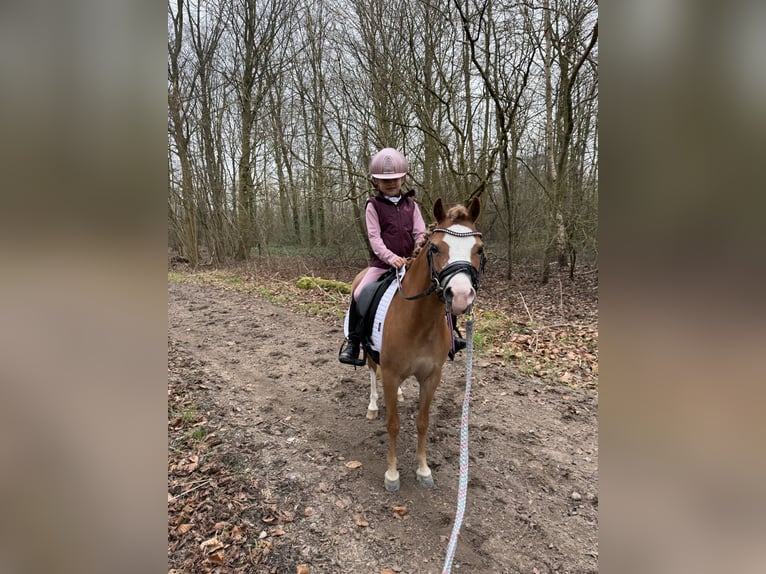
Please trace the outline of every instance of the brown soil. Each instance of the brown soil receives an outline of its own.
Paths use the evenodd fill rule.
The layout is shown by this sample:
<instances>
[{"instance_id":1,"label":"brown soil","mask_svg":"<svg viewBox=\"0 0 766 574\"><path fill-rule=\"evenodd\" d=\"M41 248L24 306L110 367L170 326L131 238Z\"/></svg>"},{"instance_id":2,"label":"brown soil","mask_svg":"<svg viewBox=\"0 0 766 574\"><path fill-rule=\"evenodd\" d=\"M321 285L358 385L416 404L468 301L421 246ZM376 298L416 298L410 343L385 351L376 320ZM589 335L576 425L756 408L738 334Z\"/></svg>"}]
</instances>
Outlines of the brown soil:
<instances>
[{"instance_id":1,"label":"brown soil","mask_svg":"<svg viewBox=\"0 0 766 574\"><path fill-rule=\"evenodd\" d=\"M190 281L169 281L168 318L169 423L168 566L170 572L305 573L440 573L456 509L459 456L459 421L465 381L465 352L446 366L432 406L428 453L436 484L435 489L421 489L414 476L416 382L405 381L399 449L401 489L392 495L383 488L386 449L385 410L381 400L381 419L369 421L365 418L369 392L367 371L340 364L336 357L342 338L341 322L304 316L244 292ZM489 573L597 573L598 450L597 433L597 394L593 388L576 388L526 376L479 353L474 359L469 443L470 461L467 506L452 572Z\"/></svg>"}]
</instances>

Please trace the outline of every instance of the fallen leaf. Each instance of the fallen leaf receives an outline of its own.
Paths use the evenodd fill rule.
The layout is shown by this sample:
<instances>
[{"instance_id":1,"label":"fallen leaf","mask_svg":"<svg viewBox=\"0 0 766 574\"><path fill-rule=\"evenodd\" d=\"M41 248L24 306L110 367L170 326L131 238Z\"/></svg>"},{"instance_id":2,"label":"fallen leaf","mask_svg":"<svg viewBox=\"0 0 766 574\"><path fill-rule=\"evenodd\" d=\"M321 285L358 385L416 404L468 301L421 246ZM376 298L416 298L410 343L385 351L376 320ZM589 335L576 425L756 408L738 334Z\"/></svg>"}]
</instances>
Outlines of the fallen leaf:
<instances>
[{"instance_id":1,"label":"fallen leaf","mask_svg":"<svg viewBox=\"0 0 766 574\"><path fill-rule=\"evenodd\" d=\"M193 455L189 457L189 464L183 465L181 466L181 470L188 474L196 470L199 466L199 455Z\"/></svg>"},{"instance_id":2,"label":"fallen leaf","mask_svg":"<svg viewBox=\"0 0 766 574\"><path fill-rule=\"evenodd\" d=\"M358 461L353 460L345 463L345 467L352 469L358 468L362 466L362 463Z\"/></svg>"},{"instance_id":3,"label":"fallen leaf","mask_svg":"<svg viewBox=\"0 0 766 574\"><path fill-rule=\"evenodd\" d=\"M268 533L270 536L274 536L276 537L285 535L286 533L283 529L279 527L274 527L276 528L269 529Z\"/></svg>"},{"instance_id":4,"label":"fallen leaf","mask_svg":"<svg viewBox=\"0 0 766 574\"><path fill-rule=\"evenodd\" d=\"M279 511L279 518L284 522L291 522L293 521L295 517L295 513L291 511Z\"/></svg>"},{"instance_id":5,"label":"fallen leaf","mask_svg":"<svg viewBox=\"0 0 766 574\"><path fill-rule=\"evenodd\" d=\"M297 567L297 571L296 574L310 574L309 566L304 564L302 564Z\"/></svg>"},{"instance_id":6,"label":"fallen leaf","mask_svg":"<svg viewBox=\"0 0 766 574\"><path fill-rule=\"evenodd\" d=\"M223 543L216 537L203 541L200 545L200 549L204 551L209 554L223 548Z\"/></svg>"},{"instance_id":7,"label":"fallen leaf","mask_svg":"<svg viewBox=\"0 0 766 574\"><path fill-rule=\"evenodd\" d=\"M167 498L168 503L171 503L176 501L176 498L168 492L168 500Z\"/></svg>"},{"instance_id":8,"label":"fallen leaf","mask_svg":"<svg viewBox=\"0 0 766 574\"><path fill-rule=\"evenodd\" d=\"M218 521L214 526L214 530L222 530L229 526L229 523L225 521Z\"/></svg>"},{"instance_id":9,"label":"fallen leaf","mask_svg":"<svg viewBox=\"0 0 766 574\"><path fill-rule=\"evenodd\" d=\"M224 555L223 550L219 550L211 554L208 554L207 559L211 562L220 565L224 563Z\"/></svg>"},{"instance_id":10,"label":"fallen leaf","mask_svg":"<svg viewBox=\"0 0 766 574\"><path fill-rule=\"evenodd\" d=\"M369 522L365 520L362 519L360 515L356 514L357 515L354 515L355 524L360 527L367 527L369 526Z\"/></svg>"},{"instance_id":11,"label":"fallen leaf","mask_svg":"<svg viewBox=\"0 0 766 574\"><path fill-rule=\"evenodd\" d=\"M304 516L312 516L315 512L313 507L306 507L303 512Z\"/></svg>"},{"instance_id":12,"label":"fallen leaf","mask_svg":"<svg viewBox=\"0 0 766 574\"><path fill-rule=\"evenodd\" d=\"M395 570L388 568L381 570L380 574L397 574Z\"/></svg>"},{"instance_id":13,"label":"fallen leaf","mask_svg":"<svg viewBox=\"0 0 766 574\"><path fill-rule=\"evenodd\" d=\"M259 543L258 547L251 550L251 559L253 563L257 564L263 562L265 558L270 552L273 544L270 540L263 540Z\"/></svg>"},{"instance_id":14,"label":"fallen leaf","mask_svg":"<svg viewBox=\"0 0 766 574\"><path fill-rule=\"evenodd\" d=\"M349 498L343 497L345 498L340 498L335 501L335 505L340 508L344 508L348 507L351 503L351 499Z\"/></svg>"},{"instance_id":15,"label":"fallen leaf","mask_svg":"<svg viewBox=\"0 0 766 574\"><path fill-rule=\"evenodd\" d=\"M408 514L408 508L405 506L393 506L393 511L396 515L400 516L404 516Z\"/></svg>"},{"instance_id":16,"label":"fallen leaf","mask_svg":"<svg viewBox=\"0 0 766 574\"><path fill-rule=\"evenodd\" d=\"M187 524L181 524L177 529L178 534L184 534L193 528L193 525L189 523L185 523Z\"/></svg>"}]
</instances>

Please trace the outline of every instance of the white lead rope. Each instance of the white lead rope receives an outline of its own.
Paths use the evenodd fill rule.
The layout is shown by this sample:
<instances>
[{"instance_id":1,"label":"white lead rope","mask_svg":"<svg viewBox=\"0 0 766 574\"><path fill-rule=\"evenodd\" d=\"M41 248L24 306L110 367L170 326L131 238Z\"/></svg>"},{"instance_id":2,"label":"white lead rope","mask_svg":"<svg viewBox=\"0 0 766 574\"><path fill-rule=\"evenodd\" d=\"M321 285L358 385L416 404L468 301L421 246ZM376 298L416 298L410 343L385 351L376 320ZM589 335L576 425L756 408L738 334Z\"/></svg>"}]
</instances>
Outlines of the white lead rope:
<instances>
[{"instance_id":1,"label":"white lead rope","mask_svg":"<svg viewBox=\"0 0 766 574\"><path fill-rule=\"evenodd\" d=\"M460 451L459 462L460 470L456 513L455 520L450 538L442 574L450 574L465 510L468 481L468 421L472 367L473 335L474 319L472 309L468 314L468 318L465 325L467 346L466 371L466 384L462 412L460 435Z\"/></svg>"}]
</instances>

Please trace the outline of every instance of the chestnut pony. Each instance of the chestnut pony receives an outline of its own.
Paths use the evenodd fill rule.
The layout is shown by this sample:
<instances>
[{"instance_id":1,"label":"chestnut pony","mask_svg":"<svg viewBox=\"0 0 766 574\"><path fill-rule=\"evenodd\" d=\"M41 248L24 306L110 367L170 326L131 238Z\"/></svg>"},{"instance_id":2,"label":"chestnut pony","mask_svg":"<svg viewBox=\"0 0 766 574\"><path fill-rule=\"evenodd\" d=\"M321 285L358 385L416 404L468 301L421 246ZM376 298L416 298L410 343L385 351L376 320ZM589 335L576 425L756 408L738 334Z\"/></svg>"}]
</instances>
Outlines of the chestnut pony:
<instances>
[{"instance_id":1,"label":"chestnut pony","mask_svg":"<svg viewBox=\"0 0 766 574\"><path fill-rule=\"evenodd\" d=\"M430 406L452 343L452 333L446 318L448 314L460 315L469 310L474 301L484 266L483 242L474 224L480 212L480 201L475 197L467 208L458 204L446 211L440 197L433 206L433 214L437 223L409 263L398 292L394 295L385 318L380 355L380 364L376 364L368 355L367 364L370 374L370 401L366 418L377 419L377 377L381 378L386 409L389 444L384 484L388 491L397 491L400 483L397 467L396 444L400 426L397 401L401 399L400 385L407 377L414 376L419 384L417 427L418 437L416 456L417 461L416 478L424 487L432 487L434 482L426 457L426 443ZM363 275L362 271L351 284L354 290Z\"/></svg>"}]
</instances>

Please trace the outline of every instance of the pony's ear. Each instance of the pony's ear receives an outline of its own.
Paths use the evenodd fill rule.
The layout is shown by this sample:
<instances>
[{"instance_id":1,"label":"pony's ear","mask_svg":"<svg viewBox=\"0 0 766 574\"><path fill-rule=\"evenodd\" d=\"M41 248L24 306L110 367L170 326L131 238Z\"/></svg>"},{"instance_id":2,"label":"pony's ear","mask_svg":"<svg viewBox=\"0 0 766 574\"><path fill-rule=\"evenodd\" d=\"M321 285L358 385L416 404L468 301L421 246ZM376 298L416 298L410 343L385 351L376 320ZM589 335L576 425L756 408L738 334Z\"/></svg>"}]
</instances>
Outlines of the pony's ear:
<instances>
[{"instance_id":1,"label":"pony's ear","mask_svg":"<svg viewBox=\"0 0 766 574\"><path fill-rule=\"evenodd\" d=\"M441 198L437 198L437 199L433 206L433 214L437 223L443 221L446 217L446 212Z\"/></svg>"},{"instance_id":2,"label":"pony's ear","mask_svg":"<svg viewBox=\"0 0 766 574\"><path fill-rule=\"evenodd\" d=\"M472 221L476 221L479 215L481 210L480 201L478 197L474 197L468 207L469 214Z\"/></svg>"}]
</instances>

